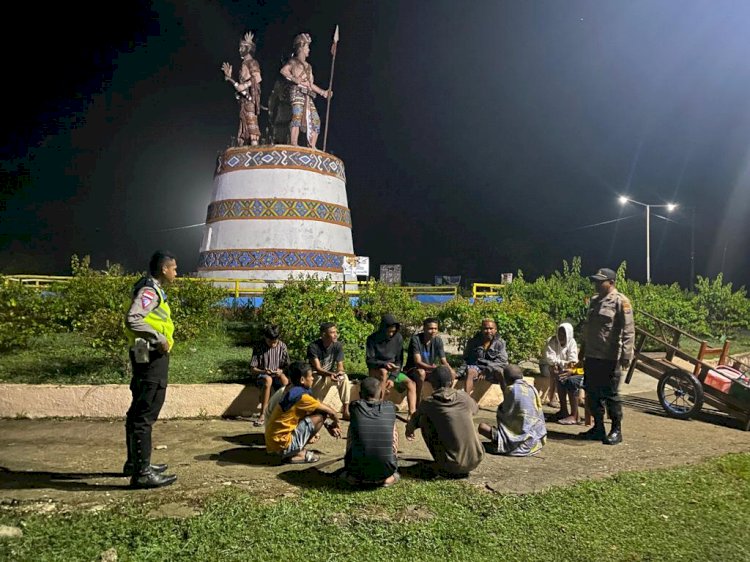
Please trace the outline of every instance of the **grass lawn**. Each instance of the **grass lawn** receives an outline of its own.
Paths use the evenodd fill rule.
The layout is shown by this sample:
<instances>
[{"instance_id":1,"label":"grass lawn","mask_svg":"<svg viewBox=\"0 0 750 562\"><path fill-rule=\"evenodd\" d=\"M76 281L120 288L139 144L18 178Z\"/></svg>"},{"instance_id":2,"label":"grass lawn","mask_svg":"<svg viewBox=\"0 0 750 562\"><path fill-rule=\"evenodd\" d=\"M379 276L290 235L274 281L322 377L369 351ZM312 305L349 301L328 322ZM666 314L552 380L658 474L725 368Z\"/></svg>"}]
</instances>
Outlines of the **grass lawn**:
<instances>
[{"instance_id":1,"label":"grass lawn","mask_svg":"<svg viewBox=\"0 0 750 562\"><path fill-rule=\"evenodd\" d=\"M460 482L404 480L393 488L354 492L333 481L316 487L300 477L301 492L298 497L264 498L236 489L227 489L196 506L201 513L189 519L144 518L157 504L146 502L122 504L110 510L59 515L15 515L8 511L0 512L0 524L22 527L23 538L0 540L0 560L98 560L102 551L115 547L119 560L159 561L168 560L460 560L607 560L744 561L750 559L750 534L746 531L750 509L750 454L733 454L692 466L666 470L631 473L524 496L489 493Z\"/></svg>"},{"instance_id":2,"label":"grass lawn","mask_svg":"<svg viewBox=\"0 0 750 562\"><path fill-rule=\"evenodd\" d=\"M61 333L43 336L29 348L0 354L0 383L59 384L130 384L129 362L125 348L118 356L92 347L88 339L78 333ZM240 326L230 326L225 334L186 343L177 342L170 359L170 384L193 383L249 382L249 364L252 351L247 335ZM345 363L348 372L354 376L367 374L363 356L361 363Z\"/></svg>"}]
</instances>

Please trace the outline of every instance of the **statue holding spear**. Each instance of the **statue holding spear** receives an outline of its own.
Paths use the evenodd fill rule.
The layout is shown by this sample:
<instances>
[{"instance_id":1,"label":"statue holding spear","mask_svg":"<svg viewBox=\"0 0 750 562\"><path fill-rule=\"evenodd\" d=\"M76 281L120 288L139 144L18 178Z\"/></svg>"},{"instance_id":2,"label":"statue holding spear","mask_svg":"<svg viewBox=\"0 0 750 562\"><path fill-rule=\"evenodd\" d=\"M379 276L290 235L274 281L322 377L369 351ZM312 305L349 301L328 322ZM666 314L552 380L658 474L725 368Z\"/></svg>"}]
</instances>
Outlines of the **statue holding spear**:
<instances>
[{"instance_id":1,"label":"statue holding spear","mask_svg":"<svg viewBox=\"0 0 750 562\"><path fill-rule=\"evenodd\" d=\"M297 146L300 129L306 134L308 145L315 150L320 128L320 119L313 100L316 94L330 100L333 93L331 89L323 90L315 84L311 65L307 60L310 50L311 36L306 33L301 33L294 38L294 54L282 68L280 73L289 83L289 98L292 108L292 118L289 125L290 133L290 143Z\"/></svg>"}]
</instances>

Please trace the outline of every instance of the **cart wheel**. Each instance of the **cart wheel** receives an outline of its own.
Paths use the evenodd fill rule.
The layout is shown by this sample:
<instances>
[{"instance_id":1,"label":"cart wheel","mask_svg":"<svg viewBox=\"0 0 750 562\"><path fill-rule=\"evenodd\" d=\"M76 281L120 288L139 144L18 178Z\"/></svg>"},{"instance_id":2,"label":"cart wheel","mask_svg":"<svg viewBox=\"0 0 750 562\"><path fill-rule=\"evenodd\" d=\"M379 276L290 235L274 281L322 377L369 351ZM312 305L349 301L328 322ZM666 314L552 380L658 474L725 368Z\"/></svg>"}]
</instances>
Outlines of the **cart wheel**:
<instances>
[{"instance_id":1,"label":"cart wheel","mask_svg":"<svg viewBox=\"0 0 750 562\"><path fill-rule=\"evenodd\" d=\"M696 377L680 369L676 368L666 372L659 381L657 391L660 403L669 416L678 419L688 419L701 410L704 398L704 394L701 383Z\"/></svg>"}]
</instances>

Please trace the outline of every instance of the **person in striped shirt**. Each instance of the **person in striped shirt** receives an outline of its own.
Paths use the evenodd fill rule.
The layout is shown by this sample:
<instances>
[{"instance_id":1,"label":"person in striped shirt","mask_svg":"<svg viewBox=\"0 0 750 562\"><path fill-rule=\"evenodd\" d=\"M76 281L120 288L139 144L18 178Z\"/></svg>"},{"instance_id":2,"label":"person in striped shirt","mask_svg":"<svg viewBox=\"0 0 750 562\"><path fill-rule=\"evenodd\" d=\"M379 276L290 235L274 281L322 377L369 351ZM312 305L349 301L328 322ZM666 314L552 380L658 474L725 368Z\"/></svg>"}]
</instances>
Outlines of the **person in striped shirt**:
<instances>
[{"instance_id":1,"label":"person in striped shirt","mask_svg":"<svg viewBox=\"0 0 750 562\"><path fill-rule=\"evenodd\" d=\"M277 390L288 385L289 381L284 372L290 363L287 347L285 343L280 340L280 330L278 325L269 325L264 328L262 341L253 347L253 352L250 364L251 375L256 375L256 384L260 390L259 394L260 410L259 418L253 423L257 427L264 425L265 421L265 413L271 394L271 389Z\"/></svg>"}]
</instances>

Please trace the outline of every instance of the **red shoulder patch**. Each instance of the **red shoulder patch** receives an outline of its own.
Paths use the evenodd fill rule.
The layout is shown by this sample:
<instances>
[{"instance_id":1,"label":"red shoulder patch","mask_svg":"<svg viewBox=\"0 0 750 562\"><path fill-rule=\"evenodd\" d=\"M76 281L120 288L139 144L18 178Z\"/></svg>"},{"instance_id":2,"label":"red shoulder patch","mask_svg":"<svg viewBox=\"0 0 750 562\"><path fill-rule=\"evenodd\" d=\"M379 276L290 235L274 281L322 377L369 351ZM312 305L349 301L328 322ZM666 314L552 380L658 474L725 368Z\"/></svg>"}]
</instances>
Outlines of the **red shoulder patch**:
<instances>
[{"instance_id":1,"label":"red shoulder patch","mask_svg":"<svg viewBox=\"0 0 750 562\"><path fill-rule=\"evenodd\" d=\"M148 308L157 297L156 293L150 289L145 289L141 296L141 303L143 308Z\"/></svg>"}]
</instances>

